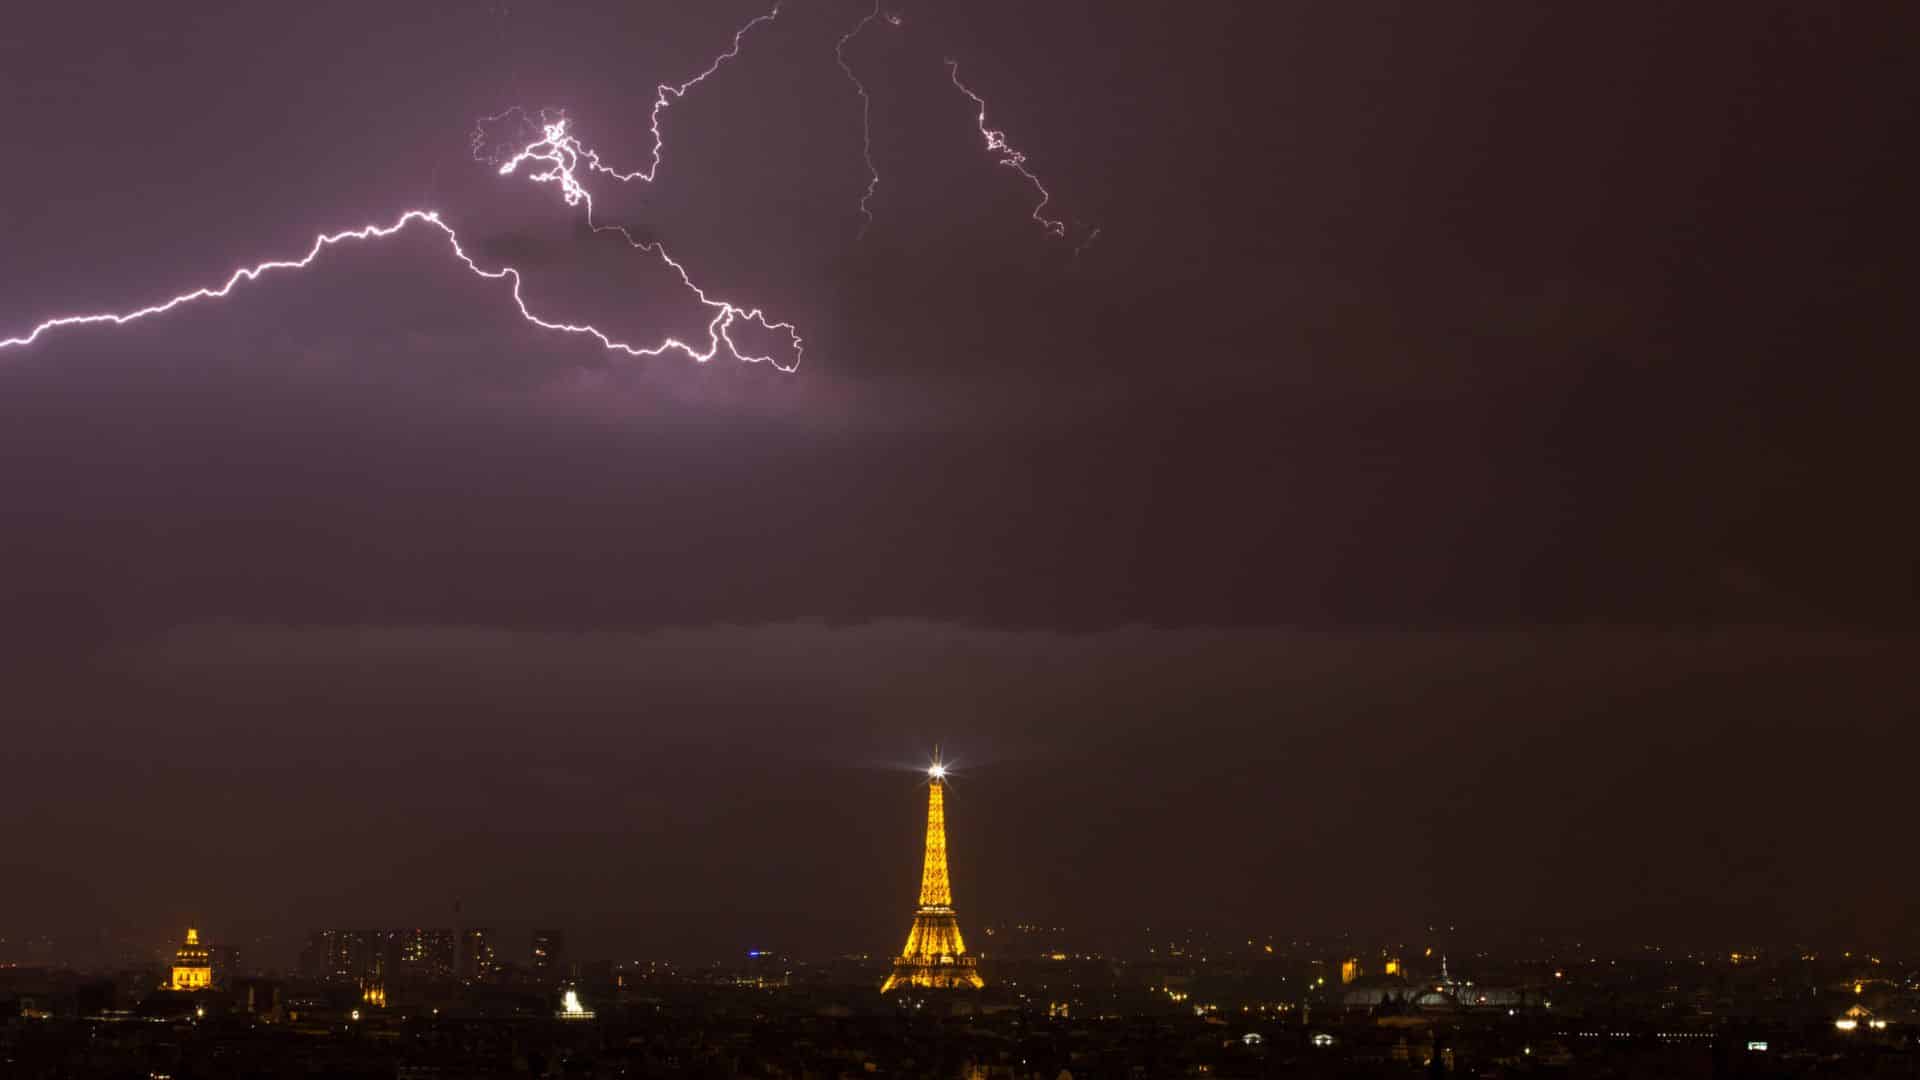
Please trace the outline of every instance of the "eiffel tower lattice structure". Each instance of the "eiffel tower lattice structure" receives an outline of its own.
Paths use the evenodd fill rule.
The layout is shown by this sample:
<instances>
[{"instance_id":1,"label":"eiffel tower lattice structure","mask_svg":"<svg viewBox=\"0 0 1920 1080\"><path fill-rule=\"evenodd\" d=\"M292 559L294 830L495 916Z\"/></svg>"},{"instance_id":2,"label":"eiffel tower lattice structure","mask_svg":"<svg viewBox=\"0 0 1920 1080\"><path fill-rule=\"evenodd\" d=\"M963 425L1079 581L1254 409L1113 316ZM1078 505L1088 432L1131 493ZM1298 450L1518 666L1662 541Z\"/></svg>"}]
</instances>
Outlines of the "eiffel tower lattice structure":
<instances>
[{"instance_id":1,"label":"eiffel tower lattice structure","mask_svg":"<svg viewBox=\"0 0 1920 1080\"><path fill-rule=\"evenodd\" d=\"M893 970L881 987L882 993L906 987L938 989L983 987L983 981L978 972L975 957L968 956L953 904L947 861L944 809L946 770L938 761L928 769L929 782L928 811L923 872L918 906L902 953L895 959Z\"/></svg>"}]
</instances>

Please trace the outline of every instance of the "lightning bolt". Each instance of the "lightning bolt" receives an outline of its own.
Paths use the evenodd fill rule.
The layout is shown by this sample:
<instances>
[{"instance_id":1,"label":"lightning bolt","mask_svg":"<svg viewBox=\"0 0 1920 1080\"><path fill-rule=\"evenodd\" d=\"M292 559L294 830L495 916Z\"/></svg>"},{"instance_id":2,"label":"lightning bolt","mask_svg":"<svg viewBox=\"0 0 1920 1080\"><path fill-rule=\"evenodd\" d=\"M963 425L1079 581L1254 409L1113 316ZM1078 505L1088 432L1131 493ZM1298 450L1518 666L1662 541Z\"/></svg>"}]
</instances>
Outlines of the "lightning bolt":
<instances>
[{"instance_id":1,"label":"lightning bolt","mask_svg":"<svg viewBox=\"0 0 1920 1080\"><path fill-rule=\"evenodd\" d=\"M624 172L605 165L592 149L575 147L588 170L605 174L624 183L638 180L653 184L662 165L665 145L661 124L661 116L671 105L714 74L729 60L737 58L747 35L758 26L774 21L780 13L780 5L776 4L765 13L749 20L734 32L729 48L715 56L705 69L677 85L664 83L656 85L656 96L649 113L649 131L653 140L646 168ZM483 128L476 128L472 142L475 158L482 157L486 140ZM483 118L482 124L525 112L516 106L494 116ZM511 171L502 166L502 174ZM543 112L542 127L546 123Z\"/></svg>"},{"instance_id":2,"label":"lightning bolt","mask_svg":"<svg viewBox=\"0 0 1920 1080\"><path fill-rule=\"evenodd\" d=\"M779 15L781 5L775 4L769 11L750 20L735 31L730 48L716 56L706 69L678 85L658 84L649 122L653 143L649 165L646 169L625 173L603 166L595 154L587 150L585 159L590 170L608 174L623 182L639 179L652 184L658 174L664 151L664 139L660 126L661 116L674 102L683 98L693 88L715 73L727 61L737 57L747 34L759 25L774 21Z\"/></svg>"},{"instance_id":3,"label":"lightning bolt","mask_svg":"<svg viewBox=\"0 0 1920 1080\"><path fill-rule=\"evenodd\" d=\"M693 282L682 264L672 258L661 242L636 240L623 225L601 225L594 221L592 195L579 179L577 172L583 160L591 169L598 165L598 157L568 132L568 120L562 118L543 126L543 139L529 145L498 168L499 175L512 175L524 161L546 162L549 168L529 174L528 180L558 185L567 206L584 206L589 227L594 233L613 232L624 238L631 247L653 255L676 272L683 285L716 314L709 324L709 346L702 352L672 338L646 350L614 342L591 327L577 328L533 320L544 328L592 333L609 349L618 349L636 356L657 356L673 348L702 363L713 358L723 342L730 357L747 362L770 362L781 371L795 371L804 352L802 339L793 323L770 321L761 309L744 309L725 301L711 298ZM768 331L785 333L794 352L790 363L783 364L770 356L743 355L727 332L739 319L754 323ZM615 169L599 168L610 175L621 176Z\"/></svg>"},{"instance_id":4,"label":"lightning bolt","mask_svg":"<svg viewBox=\"0 0 1920 1080\"><path fill-rule=\"evenodd\" d=\"M844 51L849 42L881 14L881 0L875 0L873 9L837 40L835 51L836 61L847 78L854 86L861 101L862 139L863 160L868 172L868 182L858 204L863 223L859 234L862 238L873 222L870 203L881 180L872 157L870 113L871 99L865 86L850 66ZM893 25L898 25L897 16L892 19Z\"/></svg>"},{"instance_id":5,"label":"lightning bolt","mask_svg":"<svg viewBox=\"0 0 1920 1080\"><path fill-rule=\"evenodd\" d=\"M946 63L952 84L977 106L977 126L988 151L999 155L998 164L1012 169L1025 179L1041 196L1031 213L1030 217L1052 236L1064 238L1068 228L1063 220L1047 218L1043 212L1051 200L1051 195L1040 179L1026 165L1026 155L1013 147L1007 140L1004 132L987 126L987 104L981 96L960 80L957 61L947 58Z\"/></svg>"},{"instance_id":6,"label":"lightning bolt","mask_svg":"<svg viewBox=\"0 0 1920 1080\"><path fill-rule=\"evenodd\" d=\"M525 161L545 161L551 166L528 179L558 184L567 205L585 205L594 232L618 231L634 248L648 252L672 269L697 300L714 311L707 325L708 340L702 348L671 336L649 347L620 340L592 325L548 320L531 311L522 293L522 273L512 266L482 267L463 247L456 232L436 210L409 209L388 225L375 224L318 236L302 258L273 260L235 270L220 286L197 289L129 312L68 315L45 320L25 334L0 340L0 348L29 346L51 330L90 324L123 325L202 300L225 298L239 285L275 271L307 269L327 248L351 240L363 241L388 238L417 223L441 232L455 257L473 274L491 280L510 279L512 299L522 318L541 329L592 337L606 349L637 357L656 357L674 351L702 364L723 352L739 362L767 363L784 372L796 371L804 350L802 339L793 323L772 321L759 308L747 309L710 296L693 282L683 265L671 257L661 243L637 241L620 226L601 226L592 221L592 196L576 174L583 161L594 161L592 151L581 146L562 120L545 125L542 139L528 146L498 171L509 176ZM785 362L773 356L743 352L730 332L741 321L787 336L793 355Z\"/></svg>"},{"instance_id":7,"label":"lightning bolt","mask_svg":"<svg viewBox=\"0 0 1920 1080\"><path fill-rule=\"evenodd\" d=\"M523 320L543 329L592 337L606 349L637 357L656 357L675 351L703 364L722 352L741 362L767 363L784 372L796 371L804 352L803 341L793 323L772 321L760 308L744 308L710 296L693 282L685 267L669 254L662 243L636 240L624 227L594 223L591 195L577 174L581 167L625 182L637 179L652 183L660 168L664 145L659 118L668 107L738 54L747 32L778 16L779 5L736 30L731 45L701 72L678 85L659 84L649 119L653 142L648 168L624 173L603 163L597 153L569 133L566 118L541 123L542 138L524 147L497 170L501 176L512 175L524 161L546 162L548 169L528 174L531 181L557 184L567 206L584 206L592 232L616 232L634 248L651 254L676 273L684 287L712 312L704 348L670 336L650 347L619 340L592 325L548 320L531 311L522 293L523 275L515 267L484 268L463 249L456 232L435 209L408 209L389 225L372 224L318 236L304 256L296 259L277 259L237 269L219 286L196 289L136 310L65 315L47 319L21 335L0 339L0 349L30 346L49 331L91 324L123 325L202 300L225 298L239 285L275 271L306 269L329 247L351 240L386 239L418 223L442 232L456 258L472 273L489 280L510 279L511 296ZM786 336L792 353L788 360L743 352L730 333L740 321ZM473 146L477 155L484 144L484 132L476 129ZM509 110L492 119L500 119L518 110Z\"/></svg>"},{"instance_id":8,"label":"lightning bolt","mask_svg":"<svg viewBox=\"0 0 1920 1080\"><path fill-rule=\"evenodd\" d=\"M612 232L669 267L698 302L712 310L704 346L668 337L648 347L621 340L592 325L549 320L533 312L523 296L523 273L513 266L483 267L468 252L437 209L408 209L389 224L372 224L317 236L303 257L271 260L236 269L218 286L199 288L135 310L64 315L45 320L25 333L0 340L0 350L30 346L50 331L92 324L124 325L203 300L226 298L238 286L277 271L306 269L330 247L347 242L386 239L416 225L438 230L457 259L474 275L491 280L510 280L513 303L524 320L541 329L591 337L605 349L636 357L656 357L674 351L702 364L723 353L743 363L768 363L785 373L796 370L804 354L803 340L793 323L771 320L762 309L745 307L708 295L659 241L638 240L623 226L596 223L592 196L580 173L603 174L621 182L655 182L664 156L662 113L738 55L749 32L779 17L779 4L736 29L729 47L700 72L679 84L660 83L648 117L652 143L646 167L625 172L608 165L571 133L567 117L539 116L540 138L528 143L497 167L498 175L509 177L531 162L528 180L555 184L568 207L583 207L592 233ZM1026 166L1026 155L1011 145L1003 131L988 126L986 101L960 79L956 60L946 62L951 83L975 104L977 128L988 151L1026 180L1041 197L1029 216L1050 235L1064 238L1069 230L1065 222L1045 215L1052 196L1039 177ZM882 13L882 0L875 0L874 8L836 41L835 58L862 102L862 157L870 178L859 202L863 235L872 222L871 201L881 180L871 154L871 96L845 57L846 46L878 17L901 26L900 16ZM789 358L744 353L730 332L743 322L788 338ZM472 148L479 158L487 142L484 129L476 129ZM1096 228L1075 249L1076 256L1100 234ZM488 119L497 120L521 111L516 108Z\"/></svg>"}]
</instances>

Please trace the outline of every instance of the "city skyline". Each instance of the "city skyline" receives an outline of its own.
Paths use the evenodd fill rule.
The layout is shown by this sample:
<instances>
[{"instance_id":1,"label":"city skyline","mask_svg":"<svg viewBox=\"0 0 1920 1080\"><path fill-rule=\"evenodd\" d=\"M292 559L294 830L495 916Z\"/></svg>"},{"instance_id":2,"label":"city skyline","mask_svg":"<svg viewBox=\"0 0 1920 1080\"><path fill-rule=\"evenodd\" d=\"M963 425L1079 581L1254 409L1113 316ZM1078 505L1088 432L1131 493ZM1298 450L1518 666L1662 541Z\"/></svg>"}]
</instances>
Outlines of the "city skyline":
<instances>
[{"instance_id":1,"label":"city skyline","mask_svg":"<svg viewBox=\"0 0 1920 1080\"><path fill-rule=\"evenodd\" d=\"M400 1068L543 1074L545 1060L675 1075L779 1076L805 1060L818 1069L870 1071L1048 1080L1065 1065L1120 1074L1398 1076L1419 1065L1432 1075L1531 1076L1544 1069L1624 1069L1630 1075L1805 1075L1880 1075L1914 1061L1920 1012L1920 960L1911 954L1785 949L1674 952L1646 944L1616 951L1576 943L1497 952L1474 948L1455 927L1432 925L1417 942L1210 941L1176 936L1117 955L1061 947L1063 927L999 926L1000 946L980 958L983 987L881 989L879 973L925 970L917 955L841 957L823 965L755 949L729 963L678 968L649 961L589 962L572 973L541 975L513 964L478 974L451 954L472 932L391 931L383 969L378 934L352 933L346 949L368 964L359 970L262 971L233 961L230 949L187 928L171 965L86 970L0 966L0 1054L23 1077L70 1074L83 1047L83 1075L108 1075L144 1060L150 1072L190 1072L235 1065L333 1075ZM445 945L441 964L407 971L398 962L420 939ZM340 936L319 931L318 953L335 953Z\"/></svg>"}]
</instances>

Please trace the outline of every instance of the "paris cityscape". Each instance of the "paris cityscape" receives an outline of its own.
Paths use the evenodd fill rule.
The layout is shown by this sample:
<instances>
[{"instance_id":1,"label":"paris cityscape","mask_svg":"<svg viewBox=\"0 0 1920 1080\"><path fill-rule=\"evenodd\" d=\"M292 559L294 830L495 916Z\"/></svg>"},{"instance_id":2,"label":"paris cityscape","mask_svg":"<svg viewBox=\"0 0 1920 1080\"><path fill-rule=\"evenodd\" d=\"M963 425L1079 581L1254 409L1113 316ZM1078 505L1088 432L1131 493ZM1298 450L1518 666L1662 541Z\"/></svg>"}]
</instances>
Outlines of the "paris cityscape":
<instances>
[{"instance_id":1,"label":"paris cityscape","mask_svg":"<svg viewBox=\"0 0 1920 1080\"><path fill-rule=\"evenodd\" d=\"M1132 1080L1285 1078L1920 1078L1920 864L1906 848L1920 744L1920 541L1912 414L1920 397L1920 247L1912 239L1920 2L1425 0L86 0L9 5L0 35L0 775L0 1080Z\"/></svg>"},{"instance_id":2,"label":"paris cityscape","mask_svg":"<svg viewBox=\"0 0 1920 1080\"><path fill-rule=\"evenodd\" d=\"M326 1076L1076 1076L1457 1075L1874 1076L1920 1068L1920 961L1862 950L1822 951L1804 945L1697 951L1646 943L1626 950L1541 941L1498 949L1478 947L1454 925L1432 925L1414 942L1245 938L1144 927L1129 946L1093 948L1063 925L988 924L968 947L948 865L947 767L936 758L926 773L926 827L917 902L900 952L801 958L777 948L748 948L707 964L575 956L564 929L538 929L515 943L490 928L318 929L308 934L292 971L250 963L251 946L217 943L188 927L170 958L81 970L9 960L0 965L0 1014L12 1017L0 1044L9 1075ZM49 950L53 941L0 943Z\"/></svg>"}]
</instances>

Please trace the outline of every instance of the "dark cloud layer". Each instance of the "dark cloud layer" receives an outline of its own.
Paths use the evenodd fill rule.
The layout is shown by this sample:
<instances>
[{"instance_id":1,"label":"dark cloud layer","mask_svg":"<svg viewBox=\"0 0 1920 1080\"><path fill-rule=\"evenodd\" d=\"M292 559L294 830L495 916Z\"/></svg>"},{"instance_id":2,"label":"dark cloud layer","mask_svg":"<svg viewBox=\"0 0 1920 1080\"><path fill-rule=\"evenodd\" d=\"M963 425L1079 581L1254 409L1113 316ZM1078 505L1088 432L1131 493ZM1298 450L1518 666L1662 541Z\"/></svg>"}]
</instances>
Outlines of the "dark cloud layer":
<instances>
[{"instance_id":1,"label":"dark cloud layer","mask_svg":"<svg viewBox=\"0 0 1920 1080\"><path fill-rule=\"evenodd\" d=\"M957 881L972 918L1061 920L1100 935L1171 922L1318 931L1456 921L1482 931L1695 932L1890 936L1914 930L1896 898L1916 886L1873 823L1897 820L1913 693L1911 640L1783 631L1286 632L1126 628L1080 635L888 620L840 627L814 622L617 634L525 633L476 628L189 626L103 661L80 688L28 678L15 732L17 852L36 868L16 896L24 917L130 927L189 917L273 931L290 922L444 920L457 897L470 916L514 926L556 917L603 945L682 954L770 941L811 950L886 948L913 881L918 805L911 767L939 740L963 767L952 810ZM1849 903L1834 904L1834 875L1849 881Z\"/></svg>"}]
</instances>

